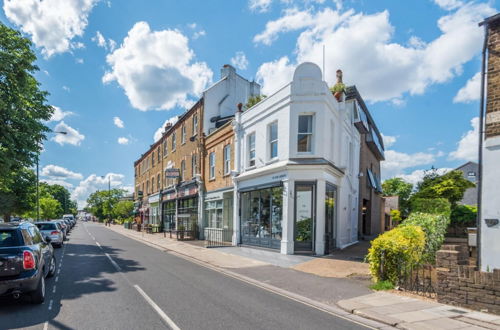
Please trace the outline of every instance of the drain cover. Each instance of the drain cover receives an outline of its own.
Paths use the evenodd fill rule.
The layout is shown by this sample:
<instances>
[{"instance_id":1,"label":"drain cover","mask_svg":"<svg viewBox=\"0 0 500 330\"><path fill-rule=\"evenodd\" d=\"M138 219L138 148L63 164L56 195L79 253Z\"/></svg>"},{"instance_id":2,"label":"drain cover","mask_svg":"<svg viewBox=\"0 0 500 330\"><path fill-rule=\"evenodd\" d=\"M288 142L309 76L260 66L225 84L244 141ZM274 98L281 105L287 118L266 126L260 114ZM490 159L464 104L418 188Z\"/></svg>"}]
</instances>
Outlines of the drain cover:
<instances>
[{"instance_id":1,"label":"drain cover","mask_svg":"<svg viewBox=\"0 0 500 330\"><path fill-rule=\"evenodd\" d=\"M459 314L466 314L467 312L462 310L454 309L450 309L447 311Z\"/></svg>"}]
</instances>

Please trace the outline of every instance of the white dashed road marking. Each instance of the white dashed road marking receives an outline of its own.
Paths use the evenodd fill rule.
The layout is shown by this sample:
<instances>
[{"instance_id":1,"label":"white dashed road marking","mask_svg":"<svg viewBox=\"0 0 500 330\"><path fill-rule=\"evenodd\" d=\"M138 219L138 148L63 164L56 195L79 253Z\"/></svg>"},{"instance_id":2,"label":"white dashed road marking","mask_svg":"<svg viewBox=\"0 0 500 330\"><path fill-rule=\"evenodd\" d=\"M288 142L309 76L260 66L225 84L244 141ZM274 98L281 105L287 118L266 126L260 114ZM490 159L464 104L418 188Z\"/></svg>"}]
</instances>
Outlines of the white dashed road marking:
<instances>
[{"instance_id":1,"label":"white dashed road marking","mask_svg":"<svg viewBox=\"0 0 500 330\"><path fill-rule=\"evenodd\" d=\"M134 285L134 287L143 297L158 314L168 325L168 326L174 330L180 330L180 329L166 314L146 293L137 285Z\"/></svg>"},{"instance_id":2,"label":"white dashed road marking","mask_svg":"<svg viewBox=\"0 0 500 330\"><path fill-rule=\"evenodd\" d=\"M105 254L110 261L117 271L121 272L121 269L117 263L113 260L109 254L105 253Z\"/></svg>"}]
</instances>

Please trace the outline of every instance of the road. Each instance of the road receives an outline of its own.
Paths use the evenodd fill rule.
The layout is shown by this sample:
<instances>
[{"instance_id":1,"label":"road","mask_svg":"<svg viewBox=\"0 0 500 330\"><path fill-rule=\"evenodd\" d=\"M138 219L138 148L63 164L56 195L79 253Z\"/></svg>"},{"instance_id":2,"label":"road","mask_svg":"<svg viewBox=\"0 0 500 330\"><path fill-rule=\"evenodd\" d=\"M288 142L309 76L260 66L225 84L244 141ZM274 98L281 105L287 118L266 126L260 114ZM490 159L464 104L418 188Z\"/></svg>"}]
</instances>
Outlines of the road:
<instances>
[{"instance_id":1,"label":"road","mask_svg":"<svg viewBox=\"0 0 500 330\"><path fill-rule=\"evenodd\" d=\"M64 248L56 250L58 273L54 278L47 280L47 296L44 305L34 305L24 302L0 301L0 329L20 328L37 329L247 329L367 329L361 325L246 283L165 252L148 246L95 224L80 222L74 229Z\"/></svg>"}]
</instances>

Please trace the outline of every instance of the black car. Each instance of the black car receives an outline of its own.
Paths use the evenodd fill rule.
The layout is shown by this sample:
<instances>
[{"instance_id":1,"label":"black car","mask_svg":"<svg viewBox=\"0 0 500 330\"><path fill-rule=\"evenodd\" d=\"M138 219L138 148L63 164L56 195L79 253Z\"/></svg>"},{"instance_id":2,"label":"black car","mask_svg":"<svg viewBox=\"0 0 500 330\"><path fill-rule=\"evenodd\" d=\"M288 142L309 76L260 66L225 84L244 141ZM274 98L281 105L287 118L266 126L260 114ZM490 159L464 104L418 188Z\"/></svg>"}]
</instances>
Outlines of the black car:
<instances>
[{"instance_id":1,"label":"black car","mask_svg":"<svg viewBox=\"0 0 500 330\"><path fill-rule=\"evenodd\" d=\"M36 226L28 222L22 222L20 223L6 223L0 224L0 297L10 296L17 299L24 295L29 295L33 303L39 304L43 303L45 296L45 278L54 276L56 269L56 260L54 255L54 251L50 242L50 238L44 239Z\"/></svg>"}]
</instances>

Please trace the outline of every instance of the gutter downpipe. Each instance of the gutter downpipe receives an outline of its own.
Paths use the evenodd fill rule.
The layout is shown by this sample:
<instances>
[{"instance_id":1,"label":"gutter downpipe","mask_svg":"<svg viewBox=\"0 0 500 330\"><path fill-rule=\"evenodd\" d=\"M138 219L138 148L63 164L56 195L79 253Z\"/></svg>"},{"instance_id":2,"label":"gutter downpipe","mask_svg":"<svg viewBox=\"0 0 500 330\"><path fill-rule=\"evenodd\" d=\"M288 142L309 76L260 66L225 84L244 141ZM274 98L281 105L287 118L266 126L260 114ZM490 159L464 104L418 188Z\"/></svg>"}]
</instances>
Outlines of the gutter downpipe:
<instances>
[{"instance_id":1,"label":"gutter downpipe","mask_svg":"<svg viewBox=\"0 0 500 330\"><path fill-rule=\"evenodd\" d=\"M478 191L477 195L478 201L477 228L477 266L480 271L481 269L481 243L482 211L482 191L483 169L483 147L484 125L484 109L485 87L484 89L486 72L485 71L487 55L488 31L488 24L487 21L484 25L485 33L482 54L481 79L480 96L479 136L478 167Z\"/></svg>"}]
</instances>

